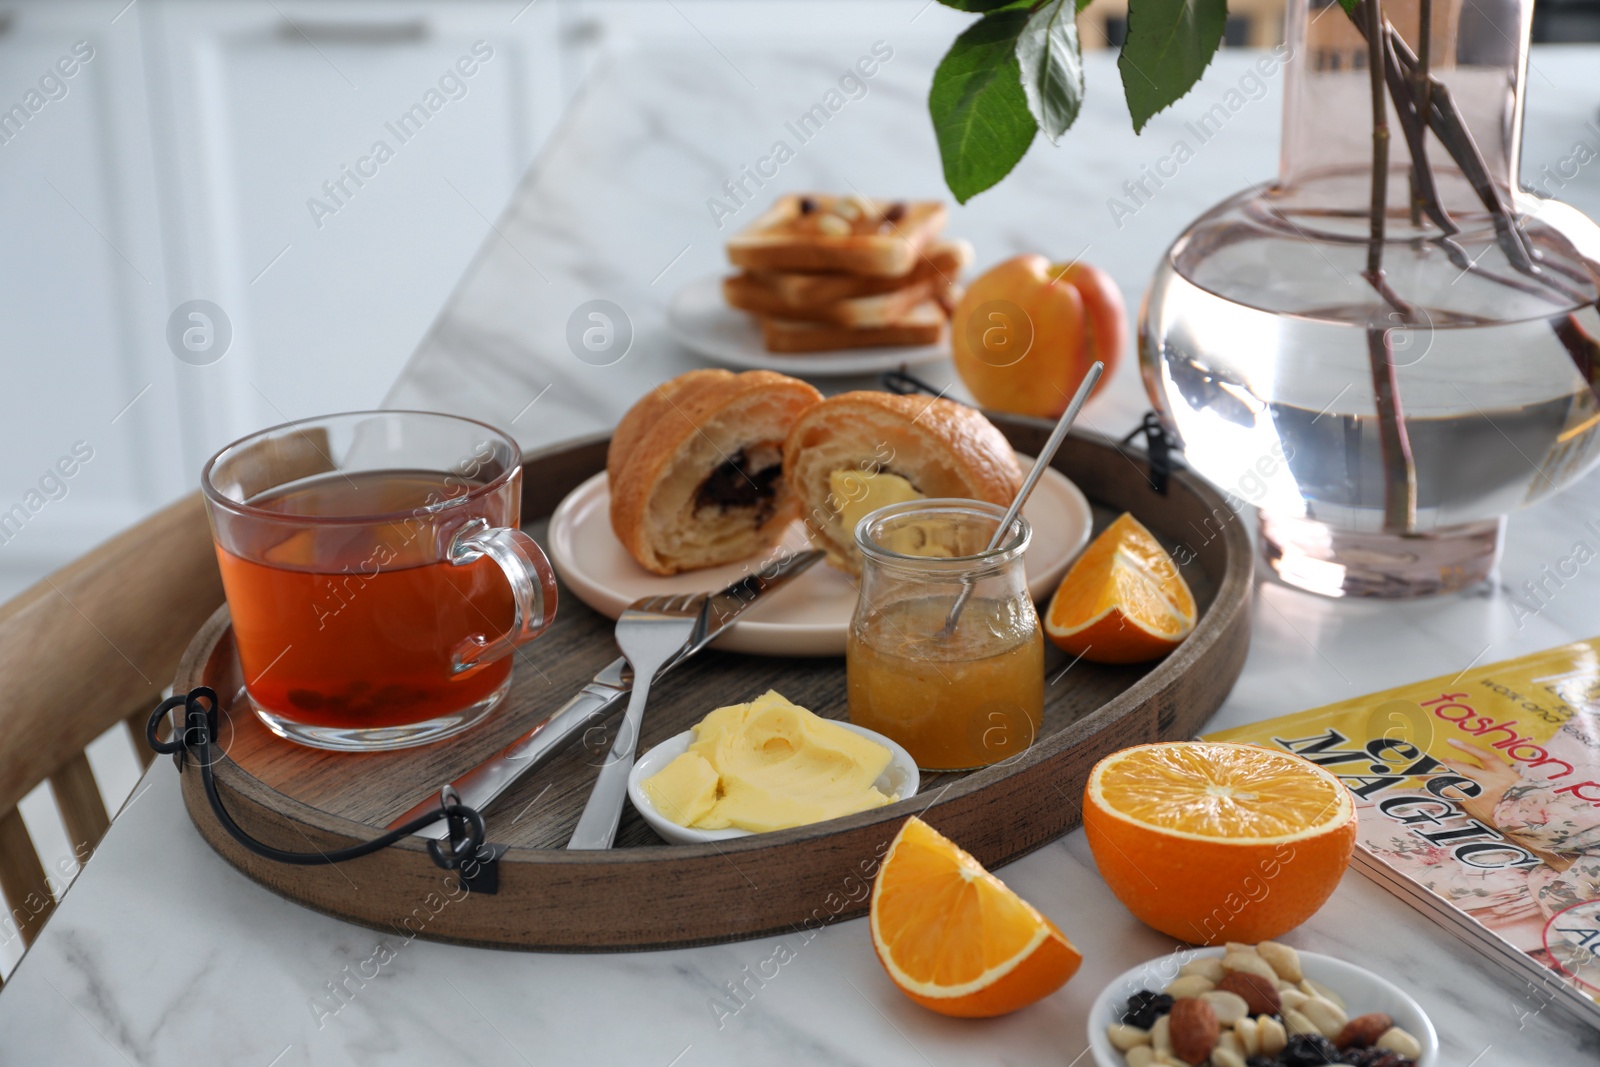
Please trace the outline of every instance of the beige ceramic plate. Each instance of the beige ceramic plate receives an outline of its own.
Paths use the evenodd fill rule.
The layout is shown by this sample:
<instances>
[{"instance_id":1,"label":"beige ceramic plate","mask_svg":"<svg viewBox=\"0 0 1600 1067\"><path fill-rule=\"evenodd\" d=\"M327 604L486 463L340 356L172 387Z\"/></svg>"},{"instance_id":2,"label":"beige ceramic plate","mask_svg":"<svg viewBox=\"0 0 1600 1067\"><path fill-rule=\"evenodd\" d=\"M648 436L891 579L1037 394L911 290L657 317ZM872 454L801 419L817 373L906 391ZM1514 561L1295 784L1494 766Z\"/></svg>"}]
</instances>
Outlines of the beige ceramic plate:
<instances>
[{"instance_id":1,"label":"beige ceramic plate","mask_svg":"<svg viewBox=\"0 0 1600 1067\"><path fill-rule=\"evenodd\" d=\"M555 569L575 596L605 617L616 618L632 601L650 595L717 590L745 576L750 566L743 562L665 577L654 575L639 567L614 536L609 522L609 488L604 472L587 479L563 500L552 516L546 546ZM848 627L858 597L854 578L821 562L746 611L714 644L721 650L755 654L798 656L843 656ZM1092 523L1091 509L1080 489L1053 468L1042 478L1024 510L1034 534L1024 559L1031 593L1037 601L1047 601L1069 565L1088 541ZM784 544L797 551L808 547L802 525L798 521L786 532ZM1031 457L1017 456L1025 472L1032 467Z\"/></svg>"}]
</instances>

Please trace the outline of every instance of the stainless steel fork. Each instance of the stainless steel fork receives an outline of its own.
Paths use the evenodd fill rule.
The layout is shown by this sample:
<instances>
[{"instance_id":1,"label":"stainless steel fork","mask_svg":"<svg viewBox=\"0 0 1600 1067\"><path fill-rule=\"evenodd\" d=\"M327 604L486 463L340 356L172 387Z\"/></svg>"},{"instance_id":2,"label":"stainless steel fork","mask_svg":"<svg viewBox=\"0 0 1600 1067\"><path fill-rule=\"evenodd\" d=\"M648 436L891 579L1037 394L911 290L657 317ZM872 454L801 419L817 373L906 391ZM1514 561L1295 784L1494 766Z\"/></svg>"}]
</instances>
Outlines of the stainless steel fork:
<instances>
[{"instance_id":1,"label":"stainless steel fork","mask_svg":"<svg viewBox=\"0 0 1600 1067\"><path fill-rule=\"evenodd\" d=\"M602 768L568 846L568 850L612 848L627 790L627 781L635 760L637 745L650 686L658 670L690 642L700 624L708 598L705 593L645 598L634 603L619 617L615 632L617 644L633 670L633 683L628 705L608 759Z\"/></svg>"}]
</instances>

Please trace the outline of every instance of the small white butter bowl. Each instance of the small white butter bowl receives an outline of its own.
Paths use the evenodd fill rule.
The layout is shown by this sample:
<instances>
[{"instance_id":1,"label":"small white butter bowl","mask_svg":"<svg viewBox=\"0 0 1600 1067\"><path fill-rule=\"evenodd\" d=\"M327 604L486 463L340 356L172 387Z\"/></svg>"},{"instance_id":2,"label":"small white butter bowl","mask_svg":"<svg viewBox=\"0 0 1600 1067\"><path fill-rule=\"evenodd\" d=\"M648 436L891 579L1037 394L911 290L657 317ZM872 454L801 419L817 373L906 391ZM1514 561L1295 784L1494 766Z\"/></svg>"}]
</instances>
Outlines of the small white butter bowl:
<instances>
[{"instance_id":1,"label":"small white butter bowl","mask_svg":"<svg viewBox=\"0 0 1600 1067\"><path fill-rule=\"evenodd\" d=\"M674 736L653 747L637 760L629 775L628 792L631 803L662 838L670 843L693 844L723 841L752 835L752 831L734 828L715 830L694 829L677 824L656 809L642 788L643 781L659 772L672 760L687 751L695 736L690 729ZM920 784L919 772L913 759L902 746L880 733L844 721L830 720L835 724L884 746L892 753L890 763L874 784L882 792L902 800L916 794Z\"/></svg>"},{"instance_id":2,"label":"small white butter bowl","mask_svg":"<svg viewBox=\"0 0 1600 1067\"><path fill-rule=\"evenodd\" d=\"M1422 1048L1416 1067L1439 1067L1438 1036L1430 1020L1415 1000L1391 982L1366 969L1337 958L1305 951L1298 952L1305 977L1332 990L1345 1000L1351 1017L1372 1012L1388 1013L1395 1025L1414 1035ZM1184 949L1134 967L1110 983L1095 1000L1088 1017L1087 1035L1097 1067L1126 1067L1126 1057L1111 1044L1106 1032L1109 1025L1120 1021L1129 997L1143 989L1159 992L1177 977L1180 966L1194 959L1224 956L1225 948Z\"/></svg>"}]
</instances>

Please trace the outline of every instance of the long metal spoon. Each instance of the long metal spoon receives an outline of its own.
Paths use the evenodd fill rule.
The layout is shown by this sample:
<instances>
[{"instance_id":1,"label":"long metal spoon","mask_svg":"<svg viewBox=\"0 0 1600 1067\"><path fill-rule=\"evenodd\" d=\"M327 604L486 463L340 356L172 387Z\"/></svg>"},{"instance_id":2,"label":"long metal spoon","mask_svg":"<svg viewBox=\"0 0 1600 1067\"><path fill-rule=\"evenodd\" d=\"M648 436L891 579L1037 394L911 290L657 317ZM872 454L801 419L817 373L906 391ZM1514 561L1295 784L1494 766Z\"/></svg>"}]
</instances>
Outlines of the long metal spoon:
<instances>
[{"instance_id":1,"label":"long metal spoon","mask_svg":"<svg viewBox=\"0 0 1600 1067\"><path fill-rule=\"evenodd\" d=\"M985 551L991 552L999 548L1024 505L1064 440L1072 424L1104 370L1104 362L1096 361L1089 369L1078 389L1036 458L1033 466L1000 522ZM974 588L971 583L966 583L957 597L943 626L936 636L946 640L954 634L960 615Z\"/></svg>"}]
</instances>

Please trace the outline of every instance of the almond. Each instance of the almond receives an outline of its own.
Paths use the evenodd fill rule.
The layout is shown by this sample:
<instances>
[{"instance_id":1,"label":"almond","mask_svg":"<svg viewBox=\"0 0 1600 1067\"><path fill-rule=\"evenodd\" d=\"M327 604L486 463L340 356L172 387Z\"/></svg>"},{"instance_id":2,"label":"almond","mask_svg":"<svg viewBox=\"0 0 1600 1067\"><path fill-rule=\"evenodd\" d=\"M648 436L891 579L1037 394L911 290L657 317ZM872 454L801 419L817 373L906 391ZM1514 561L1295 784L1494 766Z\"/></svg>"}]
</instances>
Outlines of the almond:
<instances>
[{"instance_id":1,"label":"almond","mask_svg":"<svg viewBox=\"0 0 1600 1067\"><path fill-rule=\"evenodd\" d=\"M1189 997L1177 1000L1168 1016L1170 1029L1169 1033L1174 1055L1180 1060L1191 1065L1200 1065L1208 1060L1219 1039L1220 1025L1211 1005L1200 999Z\"/></svg>"},{"instance_id":2,"label":"almond","mask_svg":"<svg viewBox=\"0 0 1600 1067\"><path fill-rule=\"evenodd\" d=\"M1391 1017L1383 1013L1368 1013L1349 1020L1339 1033L1335 1041L1336 1046L1342 1050L1350 1048L1365 1048L1374 1045L1378 1038L1394 1025Z\"/></svg>"},{"instance_id":3,"label":"almond","mask_svg":"<svg viewBox=\"0 0 1600 1067\"><path fill-rule=\"evenodd\" d=\"M1281 1008L1280 994L1274 982L1256 974L1242 971L1234 971L1227 974L1217 985L1217 989L1236 994L1244 999L1251 1015L1274 1015L1279 1013Z\"/></svg>"}]
</instances>

